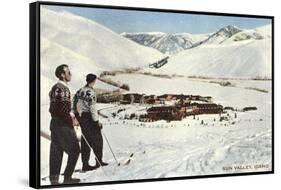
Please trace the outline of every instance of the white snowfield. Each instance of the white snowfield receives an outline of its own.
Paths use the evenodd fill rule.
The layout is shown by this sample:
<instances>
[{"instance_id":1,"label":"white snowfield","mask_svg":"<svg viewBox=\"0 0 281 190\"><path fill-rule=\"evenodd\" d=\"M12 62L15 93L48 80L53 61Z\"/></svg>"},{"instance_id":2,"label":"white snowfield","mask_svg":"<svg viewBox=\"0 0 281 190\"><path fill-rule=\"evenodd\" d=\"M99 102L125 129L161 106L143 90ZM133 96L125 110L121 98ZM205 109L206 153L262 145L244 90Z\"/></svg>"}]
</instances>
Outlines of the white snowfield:
<instances>
[{"instance_id":1,"label":"white snowfield","mask_svg":"<svg viewBox=\"0 0 281 190\"><path fill-rule=\"evenodd\" d=\"M169 75L174 74L189 76L220 77L235 78L254 78L258 77L265 78L271 78L272 45L271 32L271 25L267 25L249 30L245 29L241 29L234 26L227 26L212 34L199 35L201 40L195 43L191 39L197 35L181 34L174 35L183 38L185 37L187 40L192 42L191 48L187 49L179 46L175 39L173 44L166 40L157 40L157 47L166 47L170 45L171 47L170 51L179 52L179 53L170 56L167 64L159 69L145 69L146 71L163 74L164 73ZM154 44L150 47L156 47ZM167 36L164 33L163 36Z\"/></svg>"},{"instance_id":2,"label":"white snowfield","mask_svg":"<svg viewBox=\"0 0 281 190\"><path fill-rule=\"evenodd\" d=\"M260 27L256 27L258 28L254 29L265 37L270 38L272 37L272 33L271 24L263 26Z\"/></svg>"},{"instance_id":3,"label":"white snowfield","mask_svg":"<svg viewBox=\"0 0 281 190\"><path fill-rule=\"evenodd\" d=\"M123 166L117 166L104 139L104 161L108 162L109 166L85 173L75 173L74 176L81 178L82 182L92 182L190 176L265 171L271 171L272 145L272 118L271 114L272 102L272 84L270 80L265 81L249 80L229 80L233 86L225 87L211 81L223 81L219 79L207 80L174 77L169 79L137 74L124 74L110 77L112 80L127 83L130 87L130 93L140 93L160 95L166 93L208 96L212 96L215 103L240 109L247 106L257 106L257 111L241 112L228 111L229 121L219 121L219 115L201 115L194 117L188 117L181 121L173 121L169 123L163 120L150 123L142 123L137 120L122 120L117 117L113 118L111 113L117 113L119 109L125 108L124 113L142 112L145 108L138 105L119 106L114 104L97 104L101 112L109 117L108 119L100 118L104 126L103 131L106 135L118 160ZM56 12L41 7L41 132L49 136L50 115L48 111L49 105L48 92L57 80L54 75L55 67L61 64L68 64L73 75L72 80L69 84L72 94L85 84L85 75L92 72L98 74L105 70L112 70L126 68L147 67L148 63L155 62L164 55L153 49L139 45L113 32L96 22L65 12ZM146 69L152 72L171 75L175 73L186 75L225 77L244 77L249 78L259 76L271 77L271 41L269 27L255 29L268 34L268 38L257 40L250 39L237 42L215 45L203 45L180 53L169 58L169 62L158 70ZM49 176L49 151L50 141L41 136L41 177ZM113 90L117 88L105 84L98 81L95 87ZM132 153L134 154L129 165L124 165ZM67 155L64 155L62 173L66 164ZM49 185L49 180L41 180L41 185ZM79 158L76 169L81 169L81 159ZM95 165L94 157L92 153L90 163ZM76 130L79 137L80 132Z\"/></svg>"},{"instance_id":4,"label":"white snowfield","mask_svg":"<svg viewBox=\"0 0 281 190\"><path fill-rule=\"evenodd\" d=\"M90 182L158 178L188 176L267 171L271 171L271 131L271 81L247 81L235 80L231 81L236 87L225 87L215 84L211 84L205 81L182 78L166 79L140 75L119 75L112 78L117 80L126 81L132 87L131 92L151 94L178 93L208 95L212 96L215 103L219 103L225 106L232 106L235 108L242 108L246 106L256 106L259 110L247 112L237 112L237 119L234 112L228 112L231 118L229 121L225 121L219 122L219 115L200 115L193 119L193 117L188 117L181 121L175 121L168 123L164 120L150 123L142 123L135 120L120 120L111 116L112 113L117 113L118 109L126 108L128 113L133 113L143 109L145 107L136 105L123 106L103 104L98 105L98 109L103 109L102 113L110 117L107 119L99 118L104 125L103 130L107 137L119 162L123 165L129 158L130 154L134 153L129 165L121 166L116 166L115 162L105 141L104 142L104 158L110 165L101 169L84 173L75 173L74 176L79 177L85 182ZM44 152L42 158L41 172L43 177L48 175L48 159L49 141L41 138ZM269 90L269 94L243 88L250 86ZM76 169L81 169L81 160L79 159ZM91 165L95 164L93 153L91 159ZM49 184L48 180L43 180L41 184ZM48 126L48 122L41 126L46 129ZM65 159L62 166L65 166L66 161ZM47 115L47 106L45 109ZM201 123L203 119L204 124Z\"/></svg>"},{"instance_id":5,"label":"white snowfield","mask_svg":"<svg viewBox=\"0 0 281 190\"><path fill-rule=\"evenodd\" d=\"M223 40L223 44L224 44L243 41L246 40L258 40L267 39L271 39L271 25L267 25L253 29L249 29L247 30L245 29L240 32L237 33L232 36L224 41Z\"/></svg>"},{"instance_id":6,"label":"white snowfield","mask_svg":"<svg viewBox=\"0 0 281 190\"><path fill-rule=\"evenodd\" d=\"M53 83L57 80L54 75L54 71L57 66L61 64L67 64L73 72L73 82L76 87L81 86L84 82L83 78L89 73L94 73L98 75L103 71L117 69L142 67L158 60L164 57L164 55L158 51L154 49L140 45L125 38L103 26L91 20L65 12L56 12L42 7L41 9L41 73L43 76L42 84L48 83L46 84L47 90L51 89L49 83ZM44 76L49 76L45 78Z\"/></svg>"},{"instance_id":7,"label":"white snowfield","mask_svg":"<svg viewBox=\"0 0 281 190\"><path fill-rule=\"evenodd\" d=\"M249 78L262 77L271 78L271 63L272 59L271 48L271 39L256 40L246 40L229 44L209 45L203 45L183 51L170 58L167 64L162 67L158 70L151 70L151 72L157 72L169 74L178 74L188 76L222 77L235 78Z\"/></svg>"}]
</instances>

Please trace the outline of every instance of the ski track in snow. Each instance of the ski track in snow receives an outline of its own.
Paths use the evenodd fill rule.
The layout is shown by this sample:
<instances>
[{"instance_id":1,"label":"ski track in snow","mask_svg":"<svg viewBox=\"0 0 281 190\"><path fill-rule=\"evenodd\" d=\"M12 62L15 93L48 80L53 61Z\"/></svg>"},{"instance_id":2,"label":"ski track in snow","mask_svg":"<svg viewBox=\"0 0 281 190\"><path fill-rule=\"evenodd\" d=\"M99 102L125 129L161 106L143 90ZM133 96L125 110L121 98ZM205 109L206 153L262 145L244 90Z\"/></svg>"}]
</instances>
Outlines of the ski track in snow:
<instances>
[{"instance_id":1,"label":"ski track in snow","mask_svg":"<svg viewBox=\"0 0 281 190\"><path fill-rule=\"evenodd\" d=\"M271 118L268 112L272 106L269 103L271 97L271 93L264 93L238 88L240 87L223 87L213 84L187 79L158 79L152 80L153 77L136 75L124 75L114 77L120 80L126 80L130 86L138 86L130 92L139 92L159 94L166 92L169 93L169 89L174 90L170 82L176 81L182 84L181 80L185 81L185 88L181 89L177 89L175 93L179 93L194 94L210 95L214 97L214 101L219 100L222 102L227 102L231 105L250 105L259 107L257 111L245 112L237 112L237 118L233 118L234 112L229 112L232 120L228 122L218 122L218 115L201 115L193 119L193 117L188 117L181 121L176 121L168 123L164 121L160 121L149 123L140 123L135 120L120 120L116 118L100 118L104 126L103 131L106 135L118 160L123 166L117 166L104 140L104 160L111 164L104 168L105 173L100 169L85 173L75 173L74 176L79 177L85 182L113 181L139 179L207 175L227 173L235 173L271 170ZM125 105L122 107L109 104L99 104L98 109L104 114L109 116L114 112L122 108L127 108L124 113L128 113L143 110L144 108L138 105ZM41 166L42 176L48 176L48 158L49 142L42 137L42 164ZM223 167L233 167L246 164L254 166L256 164L268 164L268 168L224 171ZM42 107L42 130L48 133L48 126L49 120L48 107L45 103ZM239 81L238 79L235 83L247 86L254 84L264 88L268 88L269 81L262 82L258 81ZM224 91L235 93L235 96L224 96ZM130 160L129 165L124 165L132 152L134 155ZM161 86L157 92L154 85L158 86L163 82L168 85ZM79 157L76 169L81 169L81 161ZM95 162L92 154L90 162L93 166ZM143 83L150 83L150 88L147 88ZM65 167L66 159L65 155L62 168ZM44 180L41 184L48 184L48 180ZM189 86L196 86L196 89L190 89ZM200 125L201 120L207 125ZM230 122L235 122L235 125L231 125Z\"/></svg>"},{"instance_id":2,"label":"ski track in snow","mask_svg":"<svg viewBox=\"0 0 281 190\"><path fill-rule=\"evenodd\" d=\"M228 130L222 129L220 133L211 131L215 130L209 127L208 133L204 133L204 127L192 129L198 130L197 136L194 140L192 137L176 141L167 141L166 144L162 142L144 143L144 142L126 147L116 149L117 157L119 162L124 163L128 158L130 153L134 153L131 163L127 166L114 167L114 161L112 158L108 160L111 166L105 167L106 177L100 169L89 173L76 175L80 177L86 182L93 182L101 180L117 180L136 179L183 176L203 175L219 173L223 173L222 166L237 164L242 164L256 162L256 158L260 163L269 162L268 158L270 155L271 144L270 130L257 132L253 134L236 137L232 137L239 130L239 134L242 134L245 129L232 129ZM112 157L107 152L107 156ZM117 126L110 126L118 128Z\"/></svg>"}]
</instances>

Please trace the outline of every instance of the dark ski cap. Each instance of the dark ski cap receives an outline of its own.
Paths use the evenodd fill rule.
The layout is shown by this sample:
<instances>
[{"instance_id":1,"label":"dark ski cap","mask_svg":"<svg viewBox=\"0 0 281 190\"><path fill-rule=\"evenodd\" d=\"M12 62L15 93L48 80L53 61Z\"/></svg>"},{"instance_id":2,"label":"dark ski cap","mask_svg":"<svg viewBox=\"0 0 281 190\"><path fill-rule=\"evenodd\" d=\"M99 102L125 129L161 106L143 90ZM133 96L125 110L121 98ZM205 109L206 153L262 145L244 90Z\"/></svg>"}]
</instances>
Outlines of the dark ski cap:
<instances>
[{"instance_id":1,"label":"dark ski cap","mask_svg":"<svg viewBox=\"0 0 281 190\"><path fill-rule=\"evenodd\" d=\"M94 74L91 73L87 75L86 78L86 82L89 83L90 83L96 80L97 76Z\"/></svg>"}]
</instances>

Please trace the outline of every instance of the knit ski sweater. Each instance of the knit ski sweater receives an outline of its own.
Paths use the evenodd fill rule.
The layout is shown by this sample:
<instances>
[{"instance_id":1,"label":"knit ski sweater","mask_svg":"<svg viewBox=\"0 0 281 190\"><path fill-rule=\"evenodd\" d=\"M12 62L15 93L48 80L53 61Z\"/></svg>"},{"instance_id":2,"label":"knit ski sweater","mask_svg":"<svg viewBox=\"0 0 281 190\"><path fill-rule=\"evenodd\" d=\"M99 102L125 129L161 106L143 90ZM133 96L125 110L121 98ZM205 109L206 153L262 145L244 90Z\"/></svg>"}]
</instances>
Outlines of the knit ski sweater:
<instances>
[{"instance_id":1,"label":"knit ski sweater","mask_svg":"<svg viewBox=\"0 0 281 190\"><path fill-rule=\"evenodd\" d=\"M49 94L50 102L50 106L49 111L52 117L60 118L60 119L64 120L67 125L72 126L73 126L73 124L72 119L70 114L71 110L71 96L69 88L61 81L58 82L58 83L53 86Z\"/></svg>"},{"instance_id":2,"label":"knit ski sweater","mask_svg":"<svg viewBox=\"0 0 281 190\"><path fill-rule=\"evenodd\" d=\"M93 88L86 86L77 91L73 99L73 111L74 113L78 113L81 116L83 112L88 113L90 113L94 122L97 122L99 118L98 115L96 100L97 100L96 95L96 94Z\"/></svg>"}]
</instances>

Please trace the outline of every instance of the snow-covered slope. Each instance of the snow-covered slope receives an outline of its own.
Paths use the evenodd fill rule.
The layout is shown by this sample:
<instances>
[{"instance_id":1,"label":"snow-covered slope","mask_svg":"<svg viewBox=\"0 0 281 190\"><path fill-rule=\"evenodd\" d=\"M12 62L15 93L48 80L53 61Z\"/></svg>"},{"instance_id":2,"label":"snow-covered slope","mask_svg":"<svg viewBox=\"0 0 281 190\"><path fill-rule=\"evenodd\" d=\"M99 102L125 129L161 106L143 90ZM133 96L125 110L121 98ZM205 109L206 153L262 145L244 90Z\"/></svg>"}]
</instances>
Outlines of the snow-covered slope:
<instances>
[{"instance_id":1,"label":"snow-covered slope","mask_svg":"<svg viewBox=\"0 0 281 190\"><path fill-rule=\"evenodd\" d=\"M104 167L104 170L100 169L84 173L75 173L74 176L80 178L85 182L95 182L115 180L129 180L202 175L225 174L264 171L271 171L271 166L272 151L271 126L272 122L271 113L271 91L268 93L263 93L243 88L240 88L241 82L243 86L259 87L266 89L271 89L271 81L261 81L237 80L231 81L237 86L231 87L225 87L207 82L203 82L199 79L175 78L171 79L159 78L148 76L132 74L123 74L112 77L115 80L126 81L132 87L130 92L135 93L156 94L175 93L209 95L213 97L214 101L225 106L231 106L240 108L246 106L257 106L258 110L247 112L237 112L237 118L235 118L234 113L230 111L231 121L219 122L219 115L214 114L208 115L200 115L193 119L193 117L188 117L181 121L173 121L169 122L163 121L141 123L136 120L120 120L111 116L107 119L101 118L101 122L104 124L103 130L109 141L118 161L123 164L128 160L130 154L134 153L129 165L121 166L117 167L113 157L105 141L104 144L104 161L108 162L109 166ZM102 114L110 115L120 109L127 107L131 109L138 110L145 109L145 107L140 105L112 105L98 104L98 109L102 109ZM45 150L42 157L41 177L48 176L49 141L42 138L42 150ZM252 168L244 169L235 169L234 167L244 166L249 164ZM95 165L95 160L93 154L91 154L90 164ZM75 169L81 169L82 165L80 158ZM49 184L49 180L44 180L42 184ZM63 169L66 163L66 155L63 162ZM262 168L255 168L261 164L265 166ZM233 167L225 171L224 167ZM108 106L116 108L103 109ZM200 124L203 119L205 125Z\"/></svg>"},{"instance_id":2,"label":"snow-covered slope","mask_svg":"<svg viewBox=\"0 0 281 190\"><path fill-rule=\"evenodd\" d=\"M183 33L179 33L171 34L159 32L153 32L131 33L122 33L121 35L138 43L145 46L152 47L162 52L162 53L175 54L183 50L191 48L200 45L204 43L209 44L217 44L227 39L236 33L242 31L242 30L234 26L229 25L221 29L217 32L213 33L199 34Z\"/></svg>"},{"instance_id":3,"label":"snow-covered slope","mask_svg":"<svg viewBox=\"0 0 281 190\"><path fill-rule=\"evenodd\" d=\"M122 36L138 43L145 46L152 47L160 39L164 36L165 36L165 33L161 32L143 32L133 33L129 33L123 32L125 33L121 33ZM159 51L161 51L160 49Z\"/></svg>"},{"instance_id":4,"label":"snow-covered slope","mask_svg":"<svg viewBox=\"0 0 281 190\"><path fill-rule=\"evenodd\" d=\"M116 69L141 67L155 61L164 56L156 50L151 48L142 46L123 37L115 33L101 25L93 21L72 14L67 12L57 12L41 7L41 72L42 104L48 104L48 93L51 87L57 80L54 74L54 71L57 66L61 64L65 64L69 65L73 76L70 87L72 88L73 93L85 83L85 76L89 73L94 73L99 74L103 71ZM104 84L100 83L97 83L97 87L110 88Z\"/></svg>"},{"instance_id":5,"label":"snow-covered slope","mask_svg":"<svg viewBox=\"0 0 281 190\"><path fill-rule=\"evenodd\" d=\"M157 60L164 56L158 51L151 48L142 46L115 33L103 26L91 20L65 12L57 12L43 8L41 10L41 64L42 74L46 77L55 80L54 75L54 70L58 64L68 64L72 69L74 78L74 82L83 79L86 74L90 72L99 74L99 71L126 68L132 68L141 67Z\"/></svg>"},{"instance_id":6,"label":"snow-covered slope","mask_svg":"<svg viewBox=\"0 0 281 190\"><path fill-rule=\"evenodd\" d=\"M271 38L272 34L272 26L271 24L267 24L269 25L262 26L255 29L255 31L256 31L262 35L263 35L264 38Z\"/></svg>"},{"instance_id":7,"label":"snow-covered slope","mask_svg":"<svg viewBox=\"0 0 281 190\"><path fill-rule=\"evenodd\" d=\"M241 29L237 27L232 25L228 25L218 30L217 32L205 34L196 34L184 33L168 34L160 32L151 33L147 32L139 33L122 33L123 36L142 45L154 48L158 50L163 53L172 54L176 54L184 50L197 47L203 45L208 45L229 44L245 40L260 40L266 38L271 38L271 25L264 26L254 29Z\"/></svg>"},{"instance_id":8,"label":"snow-covered slope","mask_svg":"<svg viewBox=\"0 0 281 190\"><path fill-rule=\"evenodd\" d=\"M49 101L48 94L52 86L56 83L57 79L54 74L56 66L63 64L69 65L72 75L72 80L69 84L72 94L74 92L85 84L85 76L89 73L94 73L99 75L101 71L116 69L141 67L157 60L163 57L161 53L154 49L142 46L123 37L113 32L101 25L93 21L65 12L56 12L42 7L41 10L41 80L41 106L48 105ZM50 118L47 106L45 111L42 108L42 123L49 123ZM99 88L114 90L114 87L104 84L106 83L97 82L96 87ZM48 131L48 127L42 130Z\"/></svg>"},{"instance_id":9,"label":"snow-covered slope","mask_svg":"<svg viewBox=\"0 0 281 190\"><path fill-rule=\"evenodd\" d=\"M271 38L271 25L264 25L266 26L259 27L254 29L244 30L235 34L231 37L223 42L224 44L227 43L237 42L245 40L260 40L262 39Z\"/></svg>"},{"instance_id":10,"label":"snow-covered slope","mask_svg":"<svg viewBox=\"0 0 281 190\"><path fill-rule=\"evenodd\" d=\"M223 44L237 42L247 40L260 40L264 38L261 34L254 30L244 30L242 31L237 33L222 42Z\"/></svg>"},{"instance_id":11,"label":"snow-covered slope","mask_svg":"<svg viewBox=\"0 0 281 190\"><path fill-rule=\"evenodd\" d=\"M152 47L159 50L164 53L168 52L170 54L175 54L181 51L189 48L192 47L192 42L183 38L171 34L167 34L161 37L158 41L151 46Z\"/></svg>"},{"instance_id":12,"label":"snow-covered slope","mask_svg":"<svg viewBox=\"0 0 281 190\"><path fill-rule=\"evenodd\" d=\"M242 30L235 26L229 25L227 26L222 28L218 31L209 36L206 40L200 42L194 45L195 47L204 44L220 44L222 43L229 38L235 34L241 32Z\"/></svg>"},{"instance_id":13,"label":"snow-covered slope","mask_svg":"<svg viewBox=\"0 0 281 190\"><path fill-rule=\"evenodd\" d=\"M191 48L194 44L205 39L210 35L206 34L194 34L186 33L170 34L159 32L145 32L141 33L122 33L121 35L138 43L142 45L154 48L158 50L163 53L171 54L175 54L183 50Z\"/></svg>"},{"instance_id":14,"label":"snow-covered slope","mask_svg":"<svg viewBox=\"0 0 281 190\"><path fill-rule=\"evenodd\" d=\"M186 40L189 40L192 44L196 44L198 42L206 40L211 34L212 36L212 33L200 34L183 33L178 33L176 34L175 35L175 36L183 38Z\"/></svg>"},{"instance_id":15,"label":"snow-covered slope","mask_svg":"<svg viewBox=\"0 0 281 190\"><path fill-rule=\"evenodd\" d=\"M214 33L207 38L207 39L202 41L195 45L193 47L198 46L204 44L204 45L209 44L223 44L237 42L245 40L260 40L266 38L271 38L271 25L267 25L253 29L241 29L235 26L229 25L220 29L218 32Z\"/></svg>"},{"instance_id":16,"label":"snow-covered slope","mask_svg":"<svg viewBox=\"0 0 281 190\"><path fill-rule=\"evenodd\" d=\"M268 39L256 40L249 40L223 45L202 45L198 47L183 51L176 55L170 58L168 64L162 67L160 71L156 71L158 72L170 74L179 74L191 76L198 76L221 77L239 77L250 78L259 76L260 77L264 77L271 78L271 63L272 59L271 50L271 39L267 38Z\"/></svg>"}]
</instances>

